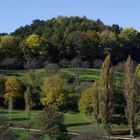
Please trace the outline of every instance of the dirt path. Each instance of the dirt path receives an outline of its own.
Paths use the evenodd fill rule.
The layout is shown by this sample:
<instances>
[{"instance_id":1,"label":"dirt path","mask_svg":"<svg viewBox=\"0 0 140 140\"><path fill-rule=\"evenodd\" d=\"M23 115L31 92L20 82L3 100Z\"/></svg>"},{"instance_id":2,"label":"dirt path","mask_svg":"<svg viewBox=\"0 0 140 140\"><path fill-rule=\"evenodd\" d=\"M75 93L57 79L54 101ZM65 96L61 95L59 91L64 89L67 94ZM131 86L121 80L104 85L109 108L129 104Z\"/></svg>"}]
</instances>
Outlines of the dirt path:
<instances>
[{"instance_id":1,"label":"dirt path","mask_svg":"<svg viewBox=\"0 0 140 140\"><path fill-rule=\"evenodd\" d=\"M140 137L132 138L119 136L105 136L105 137L119 140L140 140ZM30 129L17 127L9 127L10 129L23 130L27 130L35 132L41 132L41 130L35 129ZM69 135L77 135L78 137L79 133L76 133L68 132Z\"/></svg>"}]
</instances>

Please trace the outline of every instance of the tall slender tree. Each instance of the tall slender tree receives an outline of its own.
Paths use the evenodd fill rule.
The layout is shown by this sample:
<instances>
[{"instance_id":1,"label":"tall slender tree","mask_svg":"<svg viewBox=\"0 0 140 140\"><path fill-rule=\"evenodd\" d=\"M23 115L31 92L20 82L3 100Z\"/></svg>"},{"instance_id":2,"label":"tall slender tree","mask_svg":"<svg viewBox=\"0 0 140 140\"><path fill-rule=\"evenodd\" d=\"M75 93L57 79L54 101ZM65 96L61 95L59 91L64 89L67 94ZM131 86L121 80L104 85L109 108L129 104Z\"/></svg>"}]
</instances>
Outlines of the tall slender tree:
<instances>
[{"instance_id":1,"label":"tall slender tree","mask_svg":"<svg viewBox=\"0 0 140 140\"><path fill-rule=\"evenodd\" d=\"M95 81L93 87L93 92L92 97L93 95L92 100L93 114L93 116L96 121L96 122L98 126L100 121L99 114L99 106L100 102L99 97L100 92L99 85L99 81Z\"/></svg>"},{"instance_id":2,"label":"tall slender tree","mask_svg":"<svg viewBox=\"0 0 140 140\"><path fill-rule=\"evenodd\" d=\"M36 76L34 70L31 70L31 69L27 71L27 74L26 81L27 79L26 84L26 88L27 86L25 93L24 92L25 107L26 117L28 125L26 126L28 131L32 124L30 122L31 113L30 113L32 108L35 103L37 90L36 89Z\"/></svg>"},{"instance_id":3,"label":"tall slender tree","mask_svg":"<svg viewBox=\"0 0 140 140\"><path fill-rule=\"evenodd\" d=\"M125 108L126 118L127 118L130 129L130 135L133 136L135 127L135 121L136 105L137 105L136 102L136 91L135 80L135 76L133 66L133 62L130 55L129 55L125 64L125 68L124 77L125 75L124 84L124 93L126 101L126 110Z\"/></svg>"},{"instance_id":4,"label":"tall slender tree","mask_svg":"<svg viewBox=\"0 0 140 140\"><path fill-rule=\"evenodd\" d=\"M25 91L29 90L28 91L30 90L30 95L31 93L30 97L31 97L30 101L32 101L32 106L30 106L30 109L33 105L37 104L39 96L39 86L38 86L40 81L39 81L37 76L36 75L35 70L31 69L30 68L27 72L27 77L26 78L27 82L26 80L27 90Z\"/></svg>"},{"instance_id":5,"label":"tall slender tree","mask_svg":"<svg viewBox=\"0 0 140 140\"><path fill-rule=\"evenodd\" d=\"M108 133L110 130L110 123L112 118L113 108L113 78L111 64L111 55L109 54L105 59L103 63L101 68L100 81L100 93L99 98L100 102L99 107L99 114L101 121L101 122Z\"/></svg>"},{"instance_id":6,"label":"tall slender tree","mask_svg":"<svg viewBox=\"0 0 140 140\"><path fill-rule=\"evenodd\" d=\"M25 104L25 111L27 114L27 119L29 119L30 114L30 110L32 106L32 99L31 92L32 94L30 86L28 86L24 94Z\"/></svg>"}]
</instances>

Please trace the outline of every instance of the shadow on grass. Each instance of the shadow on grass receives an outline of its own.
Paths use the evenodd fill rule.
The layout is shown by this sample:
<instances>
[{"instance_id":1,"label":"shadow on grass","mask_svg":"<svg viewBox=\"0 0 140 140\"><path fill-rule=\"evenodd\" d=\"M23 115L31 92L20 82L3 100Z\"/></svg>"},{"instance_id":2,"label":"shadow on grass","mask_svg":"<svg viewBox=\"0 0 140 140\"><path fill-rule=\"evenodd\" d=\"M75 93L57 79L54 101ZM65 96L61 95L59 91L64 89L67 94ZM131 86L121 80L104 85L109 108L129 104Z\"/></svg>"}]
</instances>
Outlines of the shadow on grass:
<instances>
[{"instance_id":1,"label":"shadow on grass","mask_svg":"<svg viewBox=\"0 0 140 140\"><path fill-rule=\"evenodd\" d=\"M9 118L10 121L24 121L28 119L24 117L22 118Z\"/></svg>"},{"instance_id":2,"label":"shadow on grass","mask_svg":"<svg viewBox=\"0 0 140 140\"><path fill-rule=\"evenodd\" d=\"M18 77L22 76L20 74L10 73L5 74L8 76L13 76L13 75L17 77Z\"/></svg>"},{"instance_id":3,"label":"shadow on grass","mask_svg":"<svg viewBox=\"0 0 140 140\"><path fill-rule=\"evenodd\" d=\"M128 130L122 130L118 131L120 130L110 133L115 136L116 135L124 135L122 136L126 135L130 135L130 131L128 127ZM139 136L140 134L140 130L138 129L134 131L135 136Z\"/></svg>"},{"instance_id":4,"label":"shadow on grass","mask_svg":"<svg viewBox=\"0 0 140 140\"><path fill-rule=\"evenodd\" d=\"M119 125L123 124L127 124L127 121L125 117L123 116L114 116L112 122L114 124L118 124Z\"/></svg>"},{"instance_id":5,"label":"shadow on grass","mask_svg":"<svg viewBox=\"0 0 140 140\"><path fill-rule=\"evenodd\" d=\"M6 111L0 111L1 116L3 114L8 114L8 112Z\"/></svg>"},{"instance_id":6,"label":"shadow on grass","mask_svg":"<svg viewBox=\"0 0 140 140\"><path fill-rule=\"evenodd\" d=\"M0 111L0 114L8 114L6 115L10 114L8 115L13 114L20 114L20 112L13 112L9 113L8 111Z\"/></svg>"},{"instance_id":7,"label":"shadow on grass","mask_svg":"<svg viewBox=\"0 0 140 140\"><path fill-rule=\"evenodd\" d=\"M81 126L90 125L92 123L70 123L72 124L68 124L64 125L67 127L77 126Z\"/></svg>"}]
</instances>

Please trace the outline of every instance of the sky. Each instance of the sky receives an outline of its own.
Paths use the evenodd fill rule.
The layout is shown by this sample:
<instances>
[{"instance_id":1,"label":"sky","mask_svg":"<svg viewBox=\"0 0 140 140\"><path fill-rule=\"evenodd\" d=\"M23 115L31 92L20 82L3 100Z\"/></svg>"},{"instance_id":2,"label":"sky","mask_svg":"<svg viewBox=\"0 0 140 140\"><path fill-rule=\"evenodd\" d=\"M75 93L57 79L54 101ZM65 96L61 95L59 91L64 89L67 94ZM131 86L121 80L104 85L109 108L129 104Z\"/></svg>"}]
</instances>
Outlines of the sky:
<instances>
[{"instance_id":1,"label":"sky","mask_svg":"<svg viewBox=\"0 0 140 140\"><path fill-rule=\"evenodd\" d=\"M132 27L140 31L140 0L0 0L0 33L6 32L8 33L12 32L17 28L21 26L23 26L27 24L31 24L34 19L38 19L45 20L50 19L54 17L56 17L60 15L65 16L86 16L87 18L95 20L99 18L102 21L107 25L118 24L122 27L126 28L127 27Z\"/></svg>"}]
</instances>

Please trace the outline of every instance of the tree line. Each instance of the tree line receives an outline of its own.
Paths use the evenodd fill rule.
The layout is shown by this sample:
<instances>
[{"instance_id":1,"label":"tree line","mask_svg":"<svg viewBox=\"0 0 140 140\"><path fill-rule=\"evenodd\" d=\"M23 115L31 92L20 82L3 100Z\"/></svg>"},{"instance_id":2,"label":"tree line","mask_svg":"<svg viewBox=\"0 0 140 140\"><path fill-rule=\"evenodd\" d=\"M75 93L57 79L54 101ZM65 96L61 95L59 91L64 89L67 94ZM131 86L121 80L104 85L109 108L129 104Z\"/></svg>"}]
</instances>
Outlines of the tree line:
<instances>
[{"instance_id":1,"label":"tree line","mask_svg":"<svg viewBox=\"0 0 140 140\"><path fill-rule=\"evenodd\" d=\"M115 101L117 99L115 94L119 94L114 90L115 88L115 82L113 76L113 72L112 70L113 68L111 64L111 58L110 54L109 54L104 61L101 68L101 72L99 80L97 80L88 88L84 91L79 102L79 110L87 114L93 114L93 117L99 127L101 123L105 129L107 133L111 133L111 126L114 113ZM139 84L139 80L134 69L133 61L132 60L130 55L129 55L125 63L124 76L123 80L120 84L124 85L123 86L123 94L119 97L125 99L124 110L125 115L130 131L130 136L134 136L134 131L135 133L137 123L136 119L136 115L139 111L139 92L137 84L137 81ZM118 112L121 114L122 116L122 112Z\"/></svg>"},{"instance_id":2,"label":"tree line","mask_svg":"<svg viewBox=\"0 0 140 140\"><path fill-rule=\"evenodd\" d=\"M42 20L34 20L31 25L27 25L20 27L13 32L9 34L3 33L0 34L0 67L8 69L17 69L33 67L37 68L42 67L45 61L56 63L61 63L65 64L65 67L68 67L70 62L77 57L81 59L82 62L88 62L88 67L94 67L94 62L98 61L102 61L107 55L109 53L112 55L111 60L114 65L125 60L130 53L134 61L140 62L140 58L139 54L140 50L140 33L133 28L127 28L123 29L118 25L114 24L111 26L106 25L99 19L95 21L84 17L67 17L59 16L59 17L44 21Z\"/></svg>"}]
</instances>

